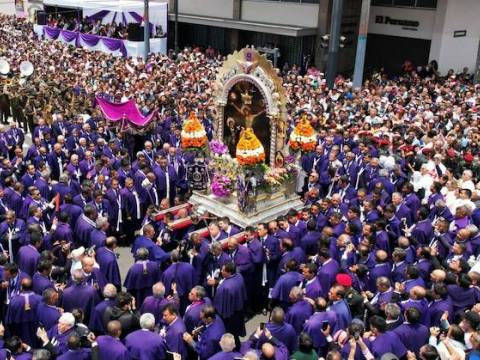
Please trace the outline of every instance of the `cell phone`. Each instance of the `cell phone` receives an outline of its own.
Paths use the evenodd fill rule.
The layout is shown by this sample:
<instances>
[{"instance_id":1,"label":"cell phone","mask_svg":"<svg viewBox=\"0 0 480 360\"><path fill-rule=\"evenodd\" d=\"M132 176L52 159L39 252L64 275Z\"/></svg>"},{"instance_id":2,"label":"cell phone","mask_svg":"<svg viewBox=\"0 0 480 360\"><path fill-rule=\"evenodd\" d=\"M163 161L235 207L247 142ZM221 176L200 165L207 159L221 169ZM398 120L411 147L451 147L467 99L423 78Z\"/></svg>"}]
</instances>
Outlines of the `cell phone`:
<instances>
[{"instance_id":1,"label":"cell phone","mask_svg":"<svg viewBox=\"0 0 480 360\"><path fill-rule=\"evenodd\" d=\"M323 331L327 330L327 329L329 325L329 324L328 320L324 320L322 323L322 329Z\"/></svg>"},{"instance_id":2,"label":"cell phone","mask_svg":"<svg viewBox=\"0 0 480 360\"><path fill-rule=\"evenodd\" d=\"M259 326L260 326L260 330L264 330L265 328L265 322L261 322Z\"/></svg>"},{"instance_id":3,"label":"cell phone","mask_svg":"<svg viewBox=\"0 0 480 360\"><path fill-rule=\"evenodd\" d=\"M358 331L354 333L354 337L355 341L358 341L359 337L360 339L360 334Z\"/></svg>"}]
</instances>

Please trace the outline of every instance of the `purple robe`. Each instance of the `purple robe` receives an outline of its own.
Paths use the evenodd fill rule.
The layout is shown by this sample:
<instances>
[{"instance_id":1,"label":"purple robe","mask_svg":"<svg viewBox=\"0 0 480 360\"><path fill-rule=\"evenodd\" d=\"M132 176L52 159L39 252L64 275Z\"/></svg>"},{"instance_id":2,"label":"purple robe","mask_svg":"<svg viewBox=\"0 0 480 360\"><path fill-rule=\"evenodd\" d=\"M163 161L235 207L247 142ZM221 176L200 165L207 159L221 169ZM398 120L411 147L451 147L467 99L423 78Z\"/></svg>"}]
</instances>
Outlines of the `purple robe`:
<instances>
[{"instance_id":1,"label":"purple robe","mask_svg":"<svg viewBox=\"0 0 480 360\"><path fill-rule=\"evenodd\" d=\"M88 219L83 215L78 218L75 226L74 237L76 246L83 246L87 247L90 242L90 235L92 231L96 228L92 221Z\"/></svg>"},{"instance_id":2,"label":"purple robe","mask_svg":"<svg viewBox=\"0 0 480 360\"><path fill-rule=\"evenodd\" d=\"M105 334L104 321L103 323L104 314L107 308L115 306L117 304L116 300L110 299L105 299L105 300L97 304L95 307L89 322L89 328L97 334Z\"/></svg>"},{"instance_id":3,"label":"purple robe","mask_svg":"<svg viewBox=\"0 0 480 360\"><path fill-rule=\"evenodd\" d=\"M427 343L430 335L429 329L424 325L420 324L414 325L408 323L404 323L393 330L397 335L405 347L409 350L413 352L418 356L420 348Z\"/></svg>"},{"instance_id":4,"label":"purple robe","mask_svg":"<svg viewBox=\"0 0 480 360\"><path fill-rule=\"evenodd\" d=\"M350 324L352 320L350 309L346 301L342 299L335 302L329 306L328 310L336 312L337 319L336 323L332 330L332 334L339 330L345 330Z\"/></svg>"},{"instance_id":5,"label":"purple robe","mask_svg":"<svg viewBox=\"0 0 480 360\"><path fill-rule=\"evenodd\" d=\"M18 260L17 260L19 268L26 273L31 277L35 274L38 261L40 257L40 253L38 251L34 246L30 245L24 245L19 249L18 256Z\"/></svg>"},{"instance_id":6,"label":"purple robe","mask_svg":"<svg viewBox=\"0 0 480 360\"><path fill-rule=\"evenodd\" d=\"M87 360L91 359L91 349L81 348L80 349L72 350L70 349L66 352L58 357L57 356L57 360Z\"/></svg>"},{"instance_id":7,"label":"purple robe","mask_svg":"<svg viewBox=\"0 0 480 360\"><path fill-rule=\"evenodd\" d=\"M38 272L36 272L33 276L32 280L33 286L33 291L39 295L42 295L44 290L48 288L54 288L54 282L48 277Z\"/></svg>"},{"instance_id":8,"label":"purple robe","mask_svg":"<svg viewBox=\"0 0 480 360\"><path fill-rule=\"evenodd\" d=\"M58 325L54 325L47 333L48 337L51 343L54 344L56 354L58 356L68 351L68 339L73 332L74 332L74 328L72 328L61 334L60 334L58 329Z\"/></svg>"},{"instance_id":9,"label":"purple robe","mask_svg":"<svg viewBox=\"0 0 480 360\"><path fill-rule=\"evenodd\" d=\"M166 346L164 338L153 332L140 329L142 330L137 330L129 334L124 341L125 345L129 352L131 358L137 360L161 360L166 358Z\"/></svg>"},{"instance_id":10,"label":"purple robe","mask_svg":"<svg viewBox=\"0 0 480 360\"><path fill-rule=\"evenodd\" d=\"M164 337L166 345L168 351L175 352L181 354L183 360L188 358L188 353L187 346L183 339L183 334L185 333L186 329L182 319L178 317L170 324L165 326L165 337Z\"/></svg>"},{"instance_id":11,"label":"purple robe","mask_svg":"<svg viewBox=\"0 0 480 360\"><path fill-rule=\"evenodd\" d=\"M265 326L271 333L273 337L282 342L287 348L290 354L296 351L298 347L298 339L296 335L296 331L291 324L284 322L283 324L279 324L271 322L268 322Z\"/></svg>"},{"instance_id":12,"label":"purple robe","mask_svg":"<svg viewBox=\"0 0 480 360\"><path fill-rule=\"evenodd\" d=\"M10 334L18 336L26 343L31 346L35 346L37 342L36 329L38 327L37 308L42 299L40 296L32 292L23 292L18 295L13 297L10 301L5 318L5 326Z\"/></svg>"},{"instance_id":13,"label":"purple robe","mask_svg":"<svg viewBox=\"0 0 480 360\"><path fill-rule=\"evenodd\" d=\"M215 318L213 322L204 328L198 341L195 346L195 350L201 360L206 360L215 354L221 351L220 347L219 342L221 338L226 331L222 320L219 316L215 316Z\"/></svg>"},{"instance_id":14,"label":"purple robe","mask_svg":"<svg viewBox=\"0 0 480 360\"><path fill-rule=\"evenodd\" d=\"M163 273L162 276L162 281L165 286L166 292L169 293L171 288L171 284L175 282L177 286L177 290L179 297L187 295L190 290L194 285L194 270L193 266L188 263L181 262L171 264Z\"/></svg>"},{"instance_id":15,"label":"purple robe","mask_svg":"<svg viewBox=\"0 0 480 360\"><path fill-rule=\"evenodd\" d=\"M340 267L338 263L333 259L329 259L323 263L319 268L317 275L321 284L323 290L328 291L331 287L335 281L336 276L339 271Z\"/></svg>"},{"instance_id":16,"label":"purple robe","mask_svg":"<svg viewBox=\"0 0 480 360\"><path fill-rule=\"evenodd\" d=\"M394 353L399 359L406 355L407 350L403 344L400 340L397 334L391 331L387 331L386 333L381 334L372 341L372 346L371 351L375 358L381 358L384 354L389 353Z\"/></svg>"},{"instance_id":17,"label":"purple robe","mask_svg":"<svg viewBox=\"0 0 480 360\"><path fill-rule=\"evenodd\" d=\"M154 315L157 324L161 323L164 308L169 304L175 303L171 300L166 298L161 298L153 296L147 296L144 300L140 308L140 313L144 314L145 313L150 313Z\"/></svg>"},{"instance_id":18,"label":"purple robe","mask_svg":"<svg viewBox=\"0 0 480 360\"><path fill-rule=\"evenodd\" d=\"M302 282L303 278L302 275L295 271L290 271L279 277L277 281L271 292L271 298L282 302L287 303L291 301L289 295L292 288Z\"/></svg>"},{"instance_id":19,"label":"purple robe","mask_svg":"<svg viewBox=\"0 0 480 360\"><path fill-rule=\"evenodd\" d=\"M135 297L137 304L142 304L144 299L148 296L152 295L152 287L156 282L160 281L161 275L159 267L157 263L152 261L138 261L133 265L132 265L127 273L124 283L125 288Z\"/></svg>"},{"instance_id":20,"label":"purple robe","mask_svg":"<svg viewBox=\"0 0 480 360\"><path fill-rule=\"evenodd\" d=\"M244 306L247 299L246 296L246 290L243 277L237 273L223 279L217 288L213 302L215 308L223 319L225 323L226 330L236 336L245 336L246 333L244 320L243 316Z\"/></svg>"},{"instance_id":21,"label":"purple robe","mask_svg":"<svg viewBox=\"0 0 480 360\"><path fill-rule=\"evenodd\" d=\"M205 298L197 302L191 304L186 308L185 313L183 317L185 325L187 329L187 332L192 333L193 329L199 326L202 322L200 318L200 313L203 308L208 305L211 305L211 302L209 298Z\"/></svg>"},{"instance_id":22,"label":"purple robe","mask_svg":"<svg viewBox=\"0 0 480 360\"><path fill-rule=\"evenodd\" d=\"M121 341L110 336L99 336L96 340L98 344L98 351L99 359L118 360L130 360L131 358L128 350L124 344Z\"/></svg>"},{"instance_id":23,"label":"purple robe","mask_svg":"<svg viewBox=\"0 0 480 360\"><path fill-rule=\"evenodd\" d=\"M322 287L319 280L318 281L318 277L314 277L312 282L311 283L307 283L305 287L304 286L305 292L305 296L311 299L315 299L320 296L325 297L328 293L329 289L322 289Z\"/></svg>"},{"instance_id":24,"label":"purple robe","mask_svg":"<svg viewBox=\"0 0 480 360\"><path fill-rule=\"evenodd\" d=\"M313 308L310 303L305 300L301 300L294 303L288 310L285 317L285 321L292 325L298 336L303 329L304 324L307 319L313 314Z\"/></svg>"},{"instance_id":25,"label":"purple robe","mask_svg":"<svg viewBox=\"0 0 480 360\"><path fill-rule=\"evenodd\" d=\"M447 285L448 292L450 296L453 308L455 314L465 309L470 308L476 303L476 292L474 288L464 288L457 285Z\"/></svg>"},{"instance_id":26,"label":"purple robe","mask_svg":"<svg viewBox=\"0 0 480 360\"><path fill-rule=\"evenodd\" d=\"M449 297L446 299L440 299L432 301L429 305L428 310L428 326L431 327L435 326L440 328L441 324L441 317L446 310L449 314L449 321L453 320L453 306Z\"/></svg>"},{"instance_id":27,"label":"purple robe","mask_svg":"<svg viewBox=\"0 0 480 360\"><path fill-rule=\"evenodd\" d=\"M238 359L242 358L243 355L241 353L235 352L225 352L221 351L223 352L218 352L218 353L209 358L209 360L231 360Z\"/></svg>"},{"instance_id":28,"label":"purple robe","mask_svg":"<svg viewBox=\"0 0 480 360\"><path fill-rule=\"evenodd\" d=\"M116 254L111 250L105 247L100 247L96 252L96 260L100 267L100 270L106 278L107 282L112 284L119 288L121 287L121 279L119 267L117 260Z\"/></svg>"},{"instance_id":29,"label":"purple robe","mask_svg":"<svg viewBox=\"0 0 480 360\"><path fill-rule=\"evenodd\" d=\"M335 325L336 321L336 314L332 311L327 311L323 312L315 312L306 322L303 329L312 339L314 347L316 351L322 350L326 347L327 343L326 339L321 330L323 325L323 321L327 321L332 329Z\"/></svg>"},{"instance_id":30,"label":"purple robe","mask_svg":"<svg viewBox=\"0 0 480 360\"><path fill-rule=\"evenodd\" d=\"M98 249L104 246L105 246L105 242L107 237L105 232L99 229L95 229L91 232L90 237L90 242L89 246L95 246L97 250Z\"/></svg>"},{"instance_id":31,"label":"purple robe","mask_svg":"<svg viewBox=\"0 0 480 360\"><path fill-rule=\"evenodd\" d=\"M47 304L42 301L38 304L37 309L37 315L38 323L42 326L48 331L56 325L58 320L61 315L60 311L57 307Z\"/></svg>"},{"instance_id":32,"label":"purple robe","mask_svg":"<svg viewBox=\"0 0 480 360\"><path fill-rule=\"evenodd\" d=\"M88 323L93 313L95 306L98 302L98 297L97 290L93 287L83 283L84 284L75 284L71 286L66 288L63 293L62 302L62 306L66 312L71 312L74 308L79 308L83 310L85 318L85 323Z\"/></svg>"},{"instance_id":33,"label":"purple robe","mask_svg":"<svg viewBox=\"0 0 480 360\"><path fill-rule=\"evenodd\" d=\"M51 242L52 240L52 244L56 242L57 241L65 240L69 242L69 243L73 242L73 232L71 227L70 224L66 223L59 222L55 230L52 235Z\"/></svg>"}]
</instances>

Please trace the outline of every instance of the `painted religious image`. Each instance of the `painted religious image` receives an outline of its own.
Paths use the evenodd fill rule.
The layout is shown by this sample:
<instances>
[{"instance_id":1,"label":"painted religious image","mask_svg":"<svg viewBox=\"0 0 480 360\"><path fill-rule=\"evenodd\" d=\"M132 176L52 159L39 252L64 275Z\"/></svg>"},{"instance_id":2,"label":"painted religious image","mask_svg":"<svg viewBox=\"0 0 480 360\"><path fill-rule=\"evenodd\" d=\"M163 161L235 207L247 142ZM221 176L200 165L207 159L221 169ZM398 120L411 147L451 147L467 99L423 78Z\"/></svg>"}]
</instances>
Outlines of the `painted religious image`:
<instances>
[{"instance_id":1,"label":"painted religious image","mask_svg":"<svg viewBox=\"0 0 480 360\"><path fill-rule=\"evenodd\" d=\"M232 157L236 157L236 147L243 132L251 128L264 147L266 157L264 158L269 159L270 153L270 147L271 127L270 120L266 114L266 108L264 99L260 91L252 84L246 81L241 81L234 86L230 91L228 97L228 102L224 112L224 141L227 146Z\"/></svg>"}]
</instances>

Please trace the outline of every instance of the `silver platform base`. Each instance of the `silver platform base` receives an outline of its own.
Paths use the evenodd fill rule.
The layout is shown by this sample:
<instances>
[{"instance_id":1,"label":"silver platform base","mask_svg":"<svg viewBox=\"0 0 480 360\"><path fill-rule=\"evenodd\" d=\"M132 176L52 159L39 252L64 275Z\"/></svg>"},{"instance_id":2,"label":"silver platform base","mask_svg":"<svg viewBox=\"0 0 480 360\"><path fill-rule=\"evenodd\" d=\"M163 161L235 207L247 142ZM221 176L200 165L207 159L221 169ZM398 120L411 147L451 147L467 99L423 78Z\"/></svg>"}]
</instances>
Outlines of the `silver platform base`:
<instances>
[{"instance_id":1,"label":"silver platform base","mask_svg":"<svg viewBox=\"0 0 480 360\"><path fill-rule=\"evenodd\" d=\"M235 199L226 199L223 201L211 194L205 194L194 191L189 200L190 203L198 208L199 213L206 211L218 217L227 216L230 218L231 222L243 228L272 220L281 215L285 215L291 208L298 210L305 206L298 195L290 195L286 198L283 194L273 199L270 198L258 201L256 205L257 209L253 212L248 214L244 214L239 211Z\"/></svg>"}]
</instances>

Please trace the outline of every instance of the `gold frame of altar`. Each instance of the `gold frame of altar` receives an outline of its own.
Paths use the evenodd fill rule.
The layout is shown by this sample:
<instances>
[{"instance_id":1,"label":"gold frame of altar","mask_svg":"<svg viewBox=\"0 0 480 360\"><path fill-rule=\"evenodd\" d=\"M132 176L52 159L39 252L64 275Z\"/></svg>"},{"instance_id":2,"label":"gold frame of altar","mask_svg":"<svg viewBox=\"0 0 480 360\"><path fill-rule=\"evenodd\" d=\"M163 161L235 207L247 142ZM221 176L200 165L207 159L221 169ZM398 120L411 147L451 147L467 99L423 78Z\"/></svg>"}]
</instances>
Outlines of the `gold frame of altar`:
<instances>
[{"instance_id":1,"label":"gold frame of altar","mask_svg":"<svg viewBox=\"0 0 480 360\"><path fill-rule=\"evenodd\" d=\"M266 164L274 168L276 156L278 151L283 151L285 146L286 130L286 97L282 79L278 76L277 71L266 57L253 48L245 48L230 55L229 55L221 68L219 68L214 87L215 104L217 109L217 114L214 125L215 134L215 138L220 141L224 142L225 130L224 126L225 122L225 108L230 104L229 97L234 87L243 83L250 83L260 93L263 99L264 113L270 122L270 130L269 159L266 159Z\"/></svg>"}]
</instances>

